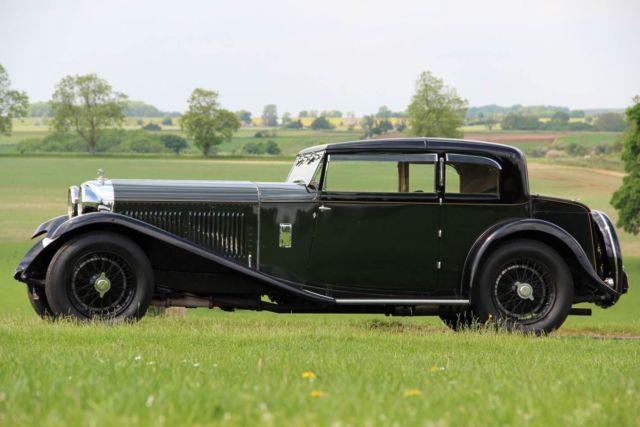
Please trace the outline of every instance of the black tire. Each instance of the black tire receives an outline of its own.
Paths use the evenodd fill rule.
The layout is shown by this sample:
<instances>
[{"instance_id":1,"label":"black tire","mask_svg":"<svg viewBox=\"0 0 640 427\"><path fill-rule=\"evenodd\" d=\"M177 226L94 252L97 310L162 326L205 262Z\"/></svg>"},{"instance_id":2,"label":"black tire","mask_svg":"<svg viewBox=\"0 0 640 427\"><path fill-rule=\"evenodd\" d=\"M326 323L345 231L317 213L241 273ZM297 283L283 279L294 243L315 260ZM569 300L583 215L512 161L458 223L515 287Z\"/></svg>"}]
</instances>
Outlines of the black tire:
<instances>
[{"instance_id":1,"label":"black tire","mask_svg":"<svg viewBox=\"0 0 640 427\"><path fill-rule=\"evenodd\" d=\"M45 289L42 287L31 285L26 285L29 302L34 310L41 318L46 319L52 319L55 317L46 297Z\"/></svg>"},{"instance_id":2,"label":"black tire","mask_svg":"<svg viewBox=\"0 0 640 427\"><path fill-rule=\"evenodd\" d=\"M481 271L478 282L474 285L473 298L474 308L481 322L494 321L510 330L516 330L528 333L548 333L560 327L568 315L571 308L574 292L572 277L568 267L560 255L552 248L538 241L525 239L519 239L504 244L490 254Z\"/></svg>"},{"instance_id":3,"label":"black tire","mask_svg":"<svg viewBox=\"0 0 640 427\"><path fill-rule=\"evenodd\" d=\"M54 314L60 316L68 316L81 320L91 319L116 321L138 320L145 314L153 294L153 271L146 255L133 241L119 234L108 232L93 232L78 236L62 246L54 256L48 268L45 287L47 299Z\"/></svg>"},{"instance_id":4,"label":"black tire","mask_svg":"<svg viewBox=\"0 0 640 427\"><path fill-rule=\"evenodd\" d=\"M477 317L474 313L472 309L465 309L458 312L441 313L439 316L443 323L451 329L455 331L460 331L465 329L469 329L475 324L477 324Z\"/></svg>"}]
</instances>

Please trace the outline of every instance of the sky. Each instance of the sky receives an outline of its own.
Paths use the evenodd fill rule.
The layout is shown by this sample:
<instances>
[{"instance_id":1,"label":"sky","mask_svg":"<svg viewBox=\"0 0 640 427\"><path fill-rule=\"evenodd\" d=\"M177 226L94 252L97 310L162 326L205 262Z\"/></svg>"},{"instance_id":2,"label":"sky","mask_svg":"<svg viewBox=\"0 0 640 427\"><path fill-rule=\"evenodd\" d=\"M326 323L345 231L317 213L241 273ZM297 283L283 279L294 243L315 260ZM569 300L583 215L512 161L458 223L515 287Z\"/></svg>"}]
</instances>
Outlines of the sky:
<instances>
[{"instance_id":1,"label":"sky","mask_svg":"<svg viewBox=\"0 0 640 427\"><path fill-rule=\"evenodd\" d=\"M26 91L32 101L49 100L56 84L66 75L94 73L107 80L115 90L168 111L184 111L192 89L201 87L219 92L222 106L231 110L247 109L258 115L265 104L277 104L279 113L331 109L364 114L374 112L383 104L395 111L403 111L411 100L418 75L427 69L455 88L472 105L551 104L574 108L620 108L630 105L632 96L640 94L640 0L528 1L436 1L426 0L346 1L187 1L48 1L0 0L0 63L8 70L14 88Z\"/></svg>"}]
</instances>

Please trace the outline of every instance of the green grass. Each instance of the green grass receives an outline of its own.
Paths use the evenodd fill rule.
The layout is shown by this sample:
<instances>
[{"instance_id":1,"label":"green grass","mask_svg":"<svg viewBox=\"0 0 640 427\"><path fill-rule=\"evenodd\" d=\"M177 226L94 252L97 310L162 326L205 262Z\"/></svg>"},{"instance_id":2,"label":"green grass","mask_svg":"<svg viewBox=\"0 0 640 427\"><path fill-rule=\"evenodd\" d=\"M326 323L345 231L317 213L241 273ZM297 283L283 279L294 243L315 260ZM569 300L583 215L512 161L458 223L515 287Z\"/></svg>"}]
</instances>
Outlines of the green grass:
<instances>
[{"instance_id":1,"label":"green grass","mask_svg":"<svg viewBox=\"0 0 640 427\"><path fill-rule=\"evenodd\" d=\"M640 303L640 256L639 238L623 235L625 262L631 282L631 291L615 306L606 310L595 308L593 317L571 317L559 332L543 339L487 331L452 334L436 318L386 318L381 315L280 315L265 313L193 310L184 318L146 318L134 325L103 326L98 324L46 323L35 316L28 303L24 287L11 278L14 268L31 243L26 239L41 221L65 211L65 187L94 177L97 167L103 167L109 177L284 180L291 162L262 162L162 159L90 158L82 157L0 157L0 425L7 425L395 425L639 425L637 396L640 392L639 341L590 338L594 336L639 336L640 330L637 308ZM611 192L620 184L621 174L596 172L581 168L531 163L532 190L578 199L611 212L608 202ZM301 377L306 370L317 374L314 382ZM417 396L405 396L410 389L420 390ZM323 392L321 397L310 396L313 391Z\"/></svg>"},{"instance_id":2,"label":"green grass","mask_svg":"<svg viewBox=\"0 0 640 427\"><path fill-rule=\"evenodd\" d=\"M0 425L321 425L536 425L543 426L586 425L639 425L637 405L640 347L637 341L599 339L575 334L640 333L635 307L640 303L637 292L632 292L614 308L597 311L593 318L571 318L559 334L538 338L490 332L451 333L434 318L386 318L380 315L284 315L245 312L227 313L203 310L188 313L187 318L146 318L138 324L113 326L42 322L29 312L23 287L12 283L0 289ZM628 261L632 278L640 278L640 258ZM312 381L302 377L309 370L318 377ZM1 263L3 278L9 265ZM313 397L311 392L322 392L322 397ZM414 388L420 395L407 396Z\"/></svg>"},{"instance_id":3,"label":"green grass","mask_svg":"<svg viewBox=\"0 0 640 427\"><path fill-rule=\"evenodd\" d=\"M560 146L572 143L576 143L587 148L592 148L597 145L605 143L613 144L620 137L621 133L602 132L600 133L585 133L577 135L563 135L559 137L555 144Z\"/></svg>"}]
</instances>

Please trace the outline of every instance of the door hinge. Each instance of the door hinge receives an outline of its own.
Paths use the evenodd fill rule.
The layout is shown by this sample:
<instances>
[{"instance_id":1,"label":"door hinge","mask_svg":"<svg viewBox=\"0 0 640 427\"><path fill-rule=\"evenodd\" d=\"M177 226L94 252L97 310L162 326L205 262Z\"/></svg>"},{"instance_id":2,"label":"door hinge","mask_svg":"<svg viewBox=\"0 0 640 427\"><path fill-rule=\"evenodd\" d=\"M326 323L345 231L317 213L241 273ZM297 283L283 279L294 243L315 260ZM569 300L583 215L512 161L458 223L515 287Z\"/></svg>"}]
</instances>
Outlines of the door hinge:
<instances>
[{"instance_id":1,"label":"door hinge","mask_svg":"<svg viewBox=\"0 0 640 427\"><path fill-rule=\"evenodd\" d=\"M437 264L437 269L439 270L441 269L441 265L442 265L441 261L438 261Z\"/></svg>"}]
</instances>

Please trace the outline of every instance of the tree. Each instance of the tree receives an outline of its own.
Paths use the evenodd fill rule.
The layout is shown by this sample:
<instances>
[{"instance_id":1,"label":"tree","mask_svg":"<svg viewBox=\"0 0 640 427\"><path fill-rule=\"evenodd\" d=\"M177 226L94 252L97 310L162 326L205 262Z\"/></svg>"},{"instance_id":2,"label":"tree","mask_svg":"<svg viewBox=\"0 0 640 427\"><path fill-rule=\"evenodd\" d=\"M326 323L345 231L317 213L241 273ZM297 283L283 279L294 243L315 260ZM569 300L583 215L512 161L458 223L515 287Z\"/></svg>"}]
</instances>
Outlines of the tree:
<instances>
[{"instance_id":1,"label":"tree","mask_svg":"<svg viewBox=\"0 0 640 427\"><path fill-rule=\"evenodd\" d=\"M624 146L622 156L628 176L624 177L622 186L614 193L612 198L611 203L618 211L619 215L617 225L623 227L625 231L636 234L640 231L640 95L633 98L634 105L628 108L625 113L628 125L623 137L623 142Z\"/></svg>"},{"instance_id":2,"label":"tree","mask_svg":"<svg viewBox=\"0 0 640 427\"><path fill-rule=\"evenodd\" d=\"M166 126L170 126L173 125L173 121L171 116L166 116L162 119L161 123Z\"/></svg>"},{"instance_id":3,"label":"tree","mask_svg":"<svg viewBox=\"0 0 640 427\"><path fill-rule=\"evenodd\" d=\"M325 116L320 116L316 118L315 118L311 124L311 128L315 130L329 130L334 128L334 127Z\"/></svg>"},{"instance_id":4,"label":"tree","mask_svg":"<svg viewBox=\"0 0 640 427\"><path fill-rule=\"evenodd\" d=\"M501 126L503 130L536 130L540 128L541 123L537 117L533 116L525 116L519 113L510 113L501 121Z\"/></svg>"},{"instance_id":5,"label":"tree","mask_svg":"<svg viewBox=\"0 0 640 427\"><path fill-rule=\"evenodd\" d=\"M28 115L30 117L52 117L53 115L51 109L50 103L47 101L42 101L38 102L33 102L29 104Z\"/></svg>"},{"instance_id":6,"label":"tree","mask_svg":"<svg viewBox=\"0 0 640 427\"><path fill-rule=\"evenodd\" d=\"M551 120L554 122L561 123L565 123L569 122L570 115L566 112L562 111L557 111L552 115Z\"/></svg>"},{"instance_id":7,"label":"tree","mask_svg":"<svg viewBox=\"0 0 640 427\"><path fill-rule=\"evenodd\" d=\"M408 108L410 131L411 135L421 136L460 137L464 134L458 130L464 123L468 102L459 96L455 88L445 85L443 81L433 76L431 72L427 71L421 74L416 83L416 92Z\"/></svg>"},{"instance_id":8,"label":"tree","mask_svg":"<svg viewBox=\"0 0 640 427\"><path fill-rule=\"evenodd\" d=\"M291 115L289 112L285 112L282 116L282 125L285 126L289 123L291 122Z\"/></svg>"},{"instance_id":9,"label":"tree","mask_svg":"<svg viewBox=\"0 0 640 427\"><path fill-rule=\"evenodd\" d=\"M301 129L303 128L303 124L301 120L299 119L295 121L290 121L284 125L285 128L296 129Z\"/></svg>"},{"instance_id":10,"label":"tree","mask_svg":"<svg viewBox=\"0 0 640 427\"><path fill-rule=\"evenodd\" d=\"M341 118L342 116L342 112L338 110L323 110L320 114L320 116L332 118Z\"/></svg>"},{"instance_id":11,"label":"tree","mask_svg":"<svg viewBox=\"0 0 640 427\"><path fill-rule=\"evenodd\" d=\"M240 110L236 112L236 114L241 122L243 123L250 124L252 121L252 113L246 110Z\"/></svg>"},{"instance_id":12,"label":"tree","mask_svg":"<svg viewBox=\"0 0 640 427\"><path fill-rule=\"evenodd\" d=\"M151 131L160 131L162 130L161 126L155 123L151 122L141 128L142 130Z\"/></svg>"},{"instance_id":13,"label":"tree","mask_svg":"<svg viewBox=\"0 0 640 427\"><path fill-rule=\"evenodd\" d=\"M304 110L300 111L300 112L298 116L300 118L304 118L309 117L309 112L307 110Z\"/></svg>"},{"instance_id":14,"label":"tree","mask_svg":"<svg viewBox=\"0 0 640 427\"><path fill-rule=\"evenodd\" d=\"M484 124L486 127L488 131L492 131L493 128L497 123L496 119L493 117L489 117L484 120Z\"/></svg>"},{"instance_id":15,"label":"tree","mask_svg":"<svg viewBox=\"0 0 640 427\"><path fill-rule=\"evenodd\" d=\"M264 126L269 126L271 127L278 126L278 122L277 109L276 105L272 104L267 104L263 109L262 118L262 122Z\"/></svg>"},{"instance_id":16,"label":"tree","mask_svg":"<svg viewBox=\"0 0 640 427\"><path fill-rule=\"evenodd\" d=\"M375 116L378 118L385 119L392 117L392 111L386 106L384 105L379 107L378 111Z\"/></svg>"},{"instance_id":17,"label":"tree","mask_svg":"<svg viewBox=\"0 0 640 427\"><path fill-rule=\"evenodd\" d=\"M369 138L375 135L380 135L381 131L378 120L376 120L374 115L365 115L360 122L361 126L365 131L364 138Z\"/></svg>"},{"instance_id":18,"label":"tree","mask_svg":"<svg viewBox=\"0 0 640 427\"><path fill-rule=\"evenodd\" d=\"M178 154L184 149L188 147L188 143L186 139L178 135L172 134L163 134L159 136L160 141L170 150Z\"/></svg>"},{"instance_id":19,"label":"tree","mask_svg":"<svg viewBox=\"0 0 640 427\"><path fill-rule=\"evenodd\" d=\"M0 134L11 135L13 118L22 117L26 116L29 108L27 95L23 92L10 89L11 82L7 73L4 67L0 64Z\"/></svg>"},{"instance_id":20,"label":"tree","mask_svg":"<svg viewBox=\"0 0 640 427\"><path fill-rule=\"evenodd\" d=\"M218 101L218 93L200 88L196 88L192 93L188 101L189 107L187 112L182 116L181 123L182 128L189 138L193 139L196 146L200 148L205 156L208 156L212 147L230 139L234 132L238 130L240 126L240 122L236 114L230 111L220 108Z\"/></svg>"},{"instance_id":21,"label":"tree","mask_svg":"<svg viewBox=\"0 0 640 427\"><path fill-rule=\"evenodd\" d=\"M89 153L94 155L96 151L96 146L107 128L120 126L124 120L124 111L127 97L123 94L114 92L108 82L93 74L86 75L68 76L59 81L50 104L53 112L52 127L56 132L66 132L73 129L87 144Z\"/></svg>"},{"instance_id":22,"label":"tree","mask_svg":"<svg viewBox=\"0 0 640 427\"><path fill-rule=\"evenodd\" d=\"M614 132L623 131L625 128L625 124L624 120L623 115L618 113L612 112L604 113L597 116L595 123L596 128L601 131L609 131Z\"/></svg>"}]
</instances>

